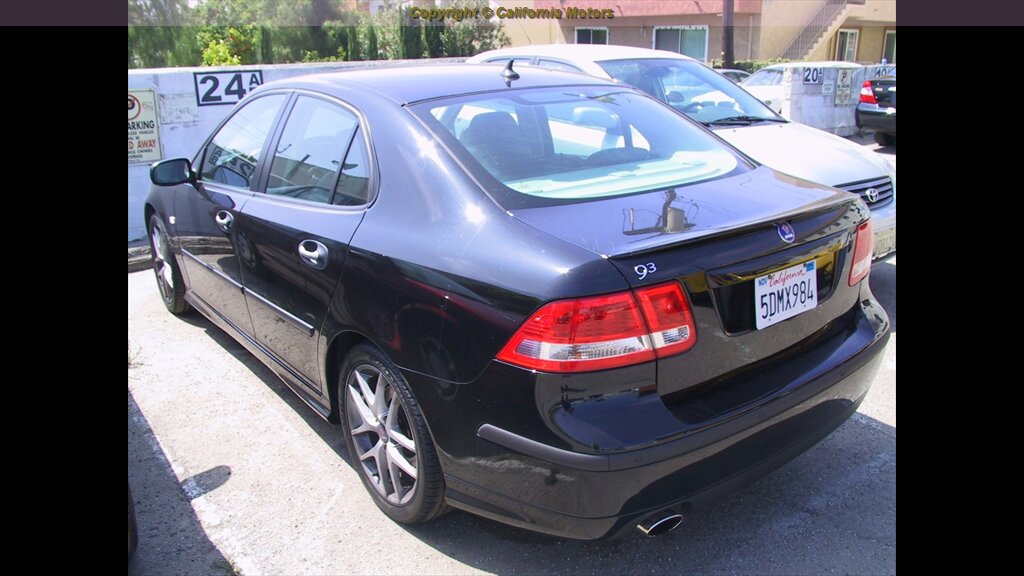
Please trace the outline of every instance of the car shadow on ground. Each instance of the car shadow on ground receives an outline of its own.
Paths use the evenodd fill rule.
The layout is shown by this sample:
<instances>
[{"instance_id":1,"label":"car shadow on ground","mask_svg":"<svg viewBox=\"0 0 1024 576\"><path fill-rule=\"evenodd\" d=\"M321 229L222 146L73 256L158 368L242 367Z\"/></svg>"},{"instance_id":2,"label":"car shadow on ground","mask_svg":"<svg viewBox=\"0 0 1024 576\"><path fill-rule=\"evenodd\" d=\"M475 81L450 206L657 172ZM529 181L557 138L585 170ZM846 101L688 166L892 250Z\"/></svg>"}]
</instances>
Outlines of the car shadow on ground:
<instances>
[{"instance_id":1,"label":"car shadow on ground","mask_svg":"<svg viewBox=\"0 0 1024 576\"><path fill-rule=\"evenodd\" d=\"M163 574L192 575L229 575L237 573L235 568L209 539L189 501L220 486L230 475L230 470L221 466L187 479L180 485L148 422L128 390L128 478L135 506L139 538L138 549L128 562L128 574L148 575Z\"/></svg>"},{"instance_id":2,"label":"car shadow on ground","mask_svg":"<svg viewBox=\"0 0 1024 576\"><path fill-rule=\"evenodd\" d=\"M243 364L283 401L299 415L311 430L315 431L341 458L351 465L340 427L327 422L308 406L264 364L233 338L200 314L193 311L177 318L204 330L209 337Z\"/></svg>"},{"instance_id":3,"label":"car shadow on ground","mask_svg":"<svg viewBox=\"0 0 1024 576\"><path fill-rule=\"evenodd\" d=\"M505 525L456 510L427 524L402 527L410 534L449 557L477 569L495 573L628 573L743 572L789 574L798 573L895 573L896 545L896 428L858 413L816 447L763 479L704 510L693 512L677 530L657 538L647 538L636 532L614 541L584 542L548 536ZM204 329L211 338L240 361L291 407L328 446L352 467L339 427L324 421L244 347L200 315L193 313L181 319ZM884 303L895 328L895 266L882 261L874 267L871 282L892 283L892 297ZM876 296L888 292L876 287Z\"/></svg>"},{"instance_id":4,"label":"car shadow on ground","mask_svg":"<svg viewBox=\"0 0 1024 576\"><path fill-rule=\"evenodd\" d=\"M858 414L810 451L761 480L708 508L691 513L679 528L658 538L647 538L636 532L614 541L584 542L556 538L516 529L465 513L452 513L426 525L405 527L408 532L446 555L475 568L499 574L522 573L655 573L726 572L774 574L819 573L896 573L896 447L895 428Z\"/></svg>"}]
</instances>

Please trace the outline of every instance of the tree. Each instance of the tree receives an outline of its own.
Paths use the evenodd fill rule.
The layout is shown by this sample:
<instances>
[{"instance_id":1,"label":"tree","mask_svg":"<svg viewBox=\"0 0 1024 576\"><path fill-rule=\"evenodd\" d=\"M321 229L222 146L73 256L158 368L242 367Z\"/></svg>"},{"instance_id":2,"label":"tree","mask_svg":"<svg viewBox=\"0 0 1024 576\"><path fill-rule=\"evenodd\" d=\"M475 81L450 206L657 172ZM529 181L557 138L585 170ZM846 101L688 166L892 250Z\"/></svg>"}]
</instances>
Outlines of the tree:
<instances>
[{"instance_id":1,"label":"tree","mask_svg":"<svg viewBox=\"0 0 1024 576\"><path fill-rule=\"evenodd\" d=\"M375 60L379 58L378 49L378 44L377 25L371 20L365 25L366 45L366 53L365 55L367 60Z\"/></svg>"},{"instance_id":2,"label":"tree","mask_svg":"<svg viewBox=\"0 0 1024 576\"><path fill-rule=\"evenodd\" d=\"M427 23L423 28L423 35L427 58L435 58L444 56L444 45L443 36L444 26L437 23Z\"/></svg>"},{"instance_id":3,"label":"tree","mask_svg":"<svg viewBox=\"0 0 1024 576\"><path fill-rule=\"evenodd\" d=\"M214 64L251 64L348 59L355 60L465 56L509 44L499 21L471 20L430 23L409 19L407 11L398 0L388 0L380 11L372 17L362 12L342 12L342 0L150 0L129 0L128 68ZM485 0L454 0L447 7L480 9L488 5Z\"/></svg>"},{"instance_id":4,"label":"tree","mask_svg":"<svg viewBox=\"0 0 1024 576\"><path fill-rule=\"evenodd\" d=\"M509 38L502 29L500 20L489 21L466 19L460 22L446 19L444 29L441 35L442 44L444 48L445 56L451 57L464 56L471 56L483 51L506 46L510 43ZM480 10L488 6L487 1L477 0L457 0L448 5L451 7Z\"/></svg>"},{"instance_id":5,"label":"tree","mask_svg":"<svg viewBox=\"0 0 1024 576\"><path fill-rule=\"evenodd\" d=\"M188 23L189 10L186 0L128 0L128 68L195 65L199 63L199 47L191 33L184 25Z\"/></svg>"}]
</instances>

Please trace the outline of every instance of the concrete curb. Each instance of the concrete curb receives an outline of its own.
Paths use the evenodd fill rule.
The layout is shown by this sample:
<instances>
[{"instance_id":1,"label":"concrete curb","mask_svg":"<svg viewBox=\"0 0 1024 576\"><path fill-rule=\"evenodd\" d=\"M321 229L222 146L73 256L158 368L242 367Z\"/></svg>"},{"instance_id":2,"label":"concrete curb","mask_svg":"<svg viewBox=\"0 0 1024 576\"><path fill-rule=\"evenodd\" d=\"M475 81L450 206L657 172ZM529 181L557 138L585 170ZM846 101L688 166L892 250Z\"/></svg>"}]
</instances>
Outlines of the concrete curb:
<instances>
[{"instance_id":1,"label":"concrete curb","mask_svg":"<svg viewBox=\"0 0 1024 576\"><path fill-rule=\"evenodd\" d=\"M139 271L150 267L151 263L151 258L149 246L141 246L143 247L129 248L128 251L128 273Z\"/></svg>"}]
</instances>

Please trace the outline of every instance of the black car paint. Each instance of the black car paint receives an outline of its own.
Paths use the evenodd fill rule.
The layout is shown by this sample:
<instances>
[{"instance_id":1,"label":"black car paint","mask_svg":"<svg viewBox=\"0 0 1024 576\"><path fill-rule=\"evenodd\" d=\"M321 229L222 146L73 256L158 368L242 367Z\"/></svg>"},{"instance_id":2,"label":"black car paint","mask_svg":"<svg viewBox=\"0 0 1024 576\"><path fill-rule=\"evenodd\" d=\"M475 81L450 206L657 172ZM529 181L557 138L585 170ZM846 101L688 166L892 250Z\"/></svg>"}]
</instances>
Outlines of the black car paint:
<instances>
[{"instance_id":1,"label":"black car paint","mask_svg":"<svg viewBox=\"0 0 1024 576\"><path fill-rule=\"evenodd\" d=\"M666 507L683 510L756 477L813 445L853 413L873 379L888 332L888 321L865 281L847 287L854 228L869 212L855 197L757 167L738 176L678 188L680 206L688 202L699 209L681 227L623 226L623 210L659 213L667 207L664 191L510 213L495 203L421 122L401 108L406 102L474 91L520 89L533 85L614 85L577 75L548 72L525 74L508 89L495 67L464 66L317 76L270 84L251 94L317 92L361 111L374 169L372 202L365 208L343 208L260 195L268 173L264 162L252 191L231 190L203 181L152 190L145 209L165 219L179 264L184 262L189 301L263 361L320 414L336 421L335 385L339 360L357 342L371 341L401 369L425 415L446 478L448 503L504 522L556 535L593 539L618 533L645 515ZM682 282L698 323L696 347L684 354L633 366L570 376L532 372L493 359L510 336L543 302L608 293L671 279ZM811 258L820 258L819 277L829 291L817 308L765 331L752 331L746 286L754 276ZM331 254L325 271L301 264L296 247L307 238L323 243ZM775 223L790 219L799 236L792 246L781 244ZM231 211L238 226L226 235L212 221L220 210ZM659 272L640 280L633 269L655 261ZM758 194L736 193L746 185Z\"/></svg>"},{"instance_id":2,"label":"black car paint","mask_svg":"<svg viewBox=\"0 0 1024 576\"><path fill-rule=\"evenodd\" d=\"M896 94L895 90L896 77L887 76L870 80L871 89L877 104L859 102L855 112L855 119L857 127L876 131L896 138Z\"/></svg>"}]
</instances>

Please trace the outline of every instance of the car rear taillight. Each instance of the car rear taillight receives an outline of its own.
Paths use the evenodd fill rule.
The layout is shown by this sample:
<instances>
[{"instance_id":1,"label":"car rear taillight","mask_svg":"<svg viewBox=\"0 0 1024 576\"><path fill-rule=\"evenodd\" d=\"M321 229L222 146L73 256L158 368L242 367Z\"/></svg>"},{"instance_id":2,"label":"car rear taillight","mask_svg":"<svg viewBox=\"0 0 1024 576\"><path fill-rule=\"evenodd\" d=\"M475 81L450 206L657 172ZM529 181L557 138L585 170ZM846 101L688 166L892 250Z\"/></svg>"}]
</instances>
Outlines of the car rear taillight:
<instances>
[{"instance_id":1,"label":"car rear taillight","mask_svg":"<svg viewBox=\"0 0 1024 576\"><path fill-rule=\"evenodd\" d=\"M673 282L639 290L636 293L643 315L647 322L653 347L658 357L664 357L690 349L695 343L695 326L691 311L678 283Z\"/></svg>"},{"instance_id":2,"label":"car rear taillight","mask_svg":"<svg viewBox=\"0 0 1024 576\"><path fill-rule=\"evenodd\" d=\"M873 104L877 104L877 102L873 92L873 88L871 82L867 80L863 82L860 92L860 102Z\"/></svg>"},{"instance_id":3,"label":"car rear taillight","mask_svg":"<svg viewBox=\"0 0 1024 576\"><path fill-rule=\"evenodd\" d=\"M852 287L869 275L873 251L874 239L872 225L870 220L868 220L858 226L857 230L853 255L853 262L849 276L849 285Z\"/></svg>"},{"instance_id":4,"label":"car rear taillight","mask_svg":"<svg viewBox=\"0 0 1024 576\"><path fill-rule=\"evenodd\" d=\"M627 291L609 295L553 302L541 307L513 336L499 353L496 359L525 368L549 372L587 372L636 364L684 351L692 347L695 341L695 326L690 308L679 284L673 282L633 291Z\"/></svg>"}]
</instances>

